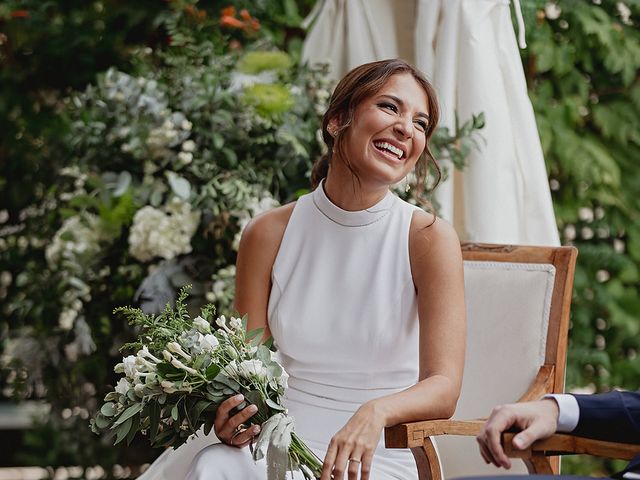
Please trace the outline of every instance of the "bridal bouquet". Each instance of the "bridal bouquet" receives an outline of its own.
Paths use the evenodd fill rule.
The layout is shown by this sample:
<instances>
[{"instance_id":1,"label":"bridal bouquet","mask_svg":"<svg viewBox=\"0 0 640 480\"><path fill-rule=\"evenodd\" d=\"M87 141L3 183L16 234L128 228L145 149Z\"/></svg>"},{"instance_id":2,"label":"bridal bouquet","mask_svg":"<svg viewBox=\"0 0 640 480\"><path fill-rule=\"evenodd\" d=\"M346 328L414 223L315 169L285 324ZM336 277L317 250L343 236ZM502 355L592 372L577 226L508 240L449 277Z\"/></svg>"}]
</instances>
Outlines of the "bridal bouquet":
<instances>
[{"instance_id":1,"label":"bridal bouquet","mask_svg":"<svg viewBox=\"0 0 640 480\"><path fill-rule=\"evenodd\" d=\"M122 307L115 310L124 314L130 323L140 327L140 334L137 342L124 345L123 349L135 349L137 354L126 356L115 368L116 373L124 374L113 391L108 393L99 412L91 422L92 430L97 433L106 431L115 436L115 444L125 440L129 443L137 433L148 436L153 446L171 446L176 449L203 426L205 434L209 433L213 425L216 410L220 403L231 396L241 393L246 401L238 408L245 408L249 402L255 404L259 410L251 419L263 426L252 450L254 461L267 456L267 473L269 480L284 480L287 471L300 470L307 480L320 477L322 467L319 458L295 435L293 419L287 415L282 403L282 396L287 385L288 376L266 343L261 343L263 328L247 332L247 319L218 317L215 322L218 328L212 331L210 320L214 318L215 308L211 305L204 306L200 315L192 319L188 313L184 303L188 291L182 288L174 310L168 304L160 316L148 315L136 308Z\"/></svg>"}]
</instances>

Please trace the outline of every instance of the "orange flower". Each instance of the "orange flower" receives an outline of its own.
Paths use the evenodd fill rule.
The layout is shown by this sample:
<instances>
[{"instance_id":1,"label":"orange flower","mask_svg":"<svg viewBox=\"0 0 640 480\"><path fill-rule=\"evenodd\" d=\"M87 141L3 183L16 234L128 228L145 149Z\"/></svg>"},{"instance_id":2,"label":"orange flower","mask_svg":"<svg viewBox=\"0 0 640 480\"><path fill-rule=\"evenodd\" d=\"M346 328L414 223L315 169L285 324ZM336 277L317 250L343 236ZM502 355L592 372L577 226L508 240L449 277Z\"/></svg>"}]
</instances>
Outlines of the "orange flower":
<instances>
[{"instance_id":1,"label":"orange flower","mask_svg":"<svg viewBox=\"0 0 640 480\"><path fill-rule=\"evenodd\" d=\"M10 15L11 15L12 18L24 18L29 17L29 11L27 10L14 10L16 11L12 11Z\"/></svg>"},{"instance_id":2,"label":"orange flower","mask_svg":"<svg viewBox=\"0 0 640 480\"><path fill-rule=\"evenodd\" d=\"M251 15L249 14L248 10L244 9L243 8L240 12L240 16L243 20L248 21L252 19Z\"/></svg>"},{"instance_id":3,"label":"orange flower","mask_svg":"<svg viewBox=\"0 0 640 480\"><path fill-rule=\"evenodd\" d=\"M260 23L256 18L252 18L246 22L245 21L244 30L247 33L253 33L257 32L260 28Z\"/></svg>"},{"instance_id":4,"label":"orange flower","mask_svg":"<svg viewBox=\"0 0 640 480\"><path fill-rule=\"evenodd\" d=\"M188 15L192 17L196 16L197 10L193 5L187 5L184 9L184 10Z\"/></svg>"},{"instance_id":5,"label":"orange flower","mask_svg":"<svg viewBox=\"0 0 640 480\"><path fill-rule=\"evenodd\" d=\"M220 22L221 26L241 29L245 26L243 22L234 17L230 16L225 16L221 17Z\"/></svg>"},{"instance_id":6,"label":"orange flower","mask_svg":"<svg viewBox=\"0 0 640 480\"><path fill-rule=\"evenodd\" d=\"M234 6L230 6L223 8L221 12L221 17L227 17L225 16L235 17L236 13L236 10Z\"/></svg>"},{"instance_id":7,"label":"orange flower","mask_svg":"<svg viewBox=\"0 0 640 480\"><path fill-rule=\"evenodd\" d=\"M206 17L206 11L204 10L200 10L198 13L199 18L202 20Z\"/></svg>"}]
</instances>

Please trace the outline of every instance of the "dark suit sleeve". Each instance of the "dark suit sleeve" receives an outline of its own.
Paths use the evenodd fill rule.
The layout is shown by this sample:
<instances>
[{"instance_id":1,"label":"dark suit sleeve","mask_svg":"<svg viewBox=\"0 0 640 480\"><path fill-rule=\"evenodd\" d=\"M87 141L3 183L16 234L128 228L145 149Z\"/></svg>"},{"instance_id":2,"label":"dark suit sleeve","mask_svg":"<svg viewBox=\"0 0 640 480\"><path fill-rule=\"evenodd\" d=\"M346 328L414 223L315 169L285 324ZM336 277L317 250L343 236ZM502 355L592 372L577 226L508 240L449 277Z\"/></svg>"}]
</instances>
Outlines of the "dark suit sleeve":
<instances>
[{"instance_id":1,"label":"dark suit sleeve","mask_svg":"<svg viewBox=\"0 0 640 480\"><path fill-rule=\"evenodd\" d=\"M640 444L640 392L625 392L613 391L605 394L583 395L574 395L578 403L580 411L578 424L572 433L579 436L603 440Z\"/></svg>"}]
</instances>

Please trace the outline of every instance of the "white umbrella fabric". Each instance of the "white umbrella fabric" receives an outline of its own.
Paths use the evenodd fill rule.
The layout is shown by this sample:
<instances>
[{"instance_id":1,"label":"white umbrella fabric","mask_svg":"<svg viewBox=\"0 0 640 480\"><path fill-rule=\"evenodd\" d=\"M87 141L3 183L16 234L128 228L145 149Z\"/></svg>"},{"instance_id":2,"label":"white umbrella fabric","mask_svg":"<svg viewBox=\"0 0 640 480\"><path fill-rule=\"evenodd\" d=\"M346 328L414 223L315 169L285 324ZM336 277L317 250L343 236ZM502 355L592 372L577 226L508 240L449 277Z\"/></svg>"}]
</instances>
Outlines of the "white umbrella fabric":
<instances>
[{"instance_id":1,"label":"white umbrella fabric","mask_svg":"<svg viewBox=\"0 0 640 480\"><path fill-rule=\"evenodd\" d=\"M486 121L479 150L473 152L464 171L451 177L437 192L442 215L454 224L463 239L482 242L559 245L559 241L543 157L532 107L529 99L508 0L321 0L307 20L314 22L303 49L303 58L310 62L330 62L332 78L339 78L351 68L368 61L399 56L413 63L431 78L438 91L442 110L442 124L453 129L456 111L462 122L483 111ZM519 25L520 45L524 47L524 31L518 2L514 7Z\"/></svg>"}]
</instances>

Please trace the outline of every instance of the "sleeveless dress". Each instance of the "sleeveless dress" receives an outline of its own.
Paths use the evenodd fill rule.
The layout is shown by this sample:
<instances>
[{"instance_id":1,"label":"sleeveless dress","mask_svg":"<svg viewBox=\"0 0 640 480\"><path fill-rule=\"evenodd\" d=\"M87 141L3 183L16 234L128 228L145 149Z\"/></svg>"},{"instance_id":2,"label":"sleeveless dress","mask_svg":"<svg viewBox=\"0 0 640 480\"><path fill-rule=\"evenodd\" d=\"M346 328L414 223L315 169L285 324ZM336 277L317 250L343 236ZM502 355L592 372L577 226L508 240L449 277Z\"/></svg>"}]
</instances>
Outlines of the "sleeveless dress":
<instances>
[{"instance_id":1,"label":"sleeveless dress","mask_svg":"<svg viewBox=\"0 0 640 480\"><path fill-rule=\"evenodd\" d=\"M411 273L408 247L410 222L416 207L401 200L390 192L377 204L363 211L344 211L331 202L321 186L297 201L285 231L272 271L272 286L268 307L268 322L283 366L290 376L284 404L295 420L295 430L313 451L323 460L330 439L364 402L403 390L417 382L419 343L416 294ZM266 467L263 461L254 464L248 448L240 449L219 444L205 448L197 455L187 476L188 480L265 480ZM414 458L408 449L386 449L381 436L373 461L370 479L375 480L400 479L417 479Z\"/></svg>"}]
</instances>

